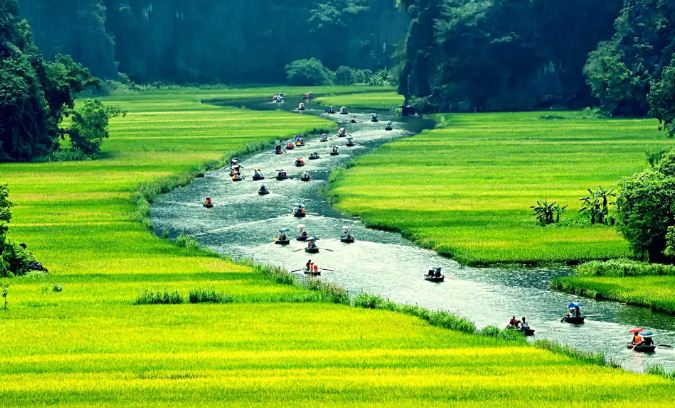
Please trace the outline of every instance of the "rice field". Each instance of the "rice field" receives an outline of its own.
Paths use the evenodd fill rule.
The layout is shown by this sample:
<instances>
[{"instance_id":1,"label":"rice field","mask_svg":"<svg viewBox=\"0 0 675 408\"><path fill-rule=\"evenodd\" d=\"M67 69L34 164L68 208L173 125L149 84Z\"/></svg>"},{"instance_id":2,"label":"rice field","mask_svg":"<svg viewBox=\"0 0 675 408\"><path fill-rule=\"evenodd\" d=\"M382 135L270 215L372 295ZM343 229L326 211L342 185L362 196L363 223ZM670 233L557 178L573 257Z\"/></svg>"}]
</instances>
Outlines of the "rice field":
<instances>
[{"instance_id":1,"label":"rice field","mask_svg":"<svg viewBox=\"0 0 675 408\"><path fill-rule=\"evenodd\" d=\"M315 100L325 106L333 106L337 108L342 106L346 106L350 109L363 109L388 110L398 108L403 104L404 98L392 91L376 91L365 93L349 93L327 96L321 96Z\"/></svg>"},{"instance_id":2,"label":"rice field","mask_svg":"<svg viewBox=\"0 0 675 408\"><path fill-rule=\"evenodd\" d=\"M495 405L564 407L570 406L633 407L636 395L656 408L675 405L675 383L659 376L639 375L593 365L527 345L435 328L415 317L381 310L368 310L319 302L315 293L299 287L275 284L247 265L237 264L191 248L183 248L153 236L140 221L133 195L148 182L188 173L208 161L217 161L253 144L333 124L316 118L279 112L258 112L201 104L201 99L268 97L276 88L243 89L173 89L112 96L106 101L123 106L129 113L126 118L114 120L101 160L78 162L0 164L0 183L9 183L11 197L15 204L10 238L24 243L52 273L2 281L9 284L8 310L0 310L2 356L0 399L3 407L84 406L109 407L222 406L478 406ZM214 290L232 297L232 304L133 305L138 294L146 290L177 290L184 294L197 289ZM336 89L314 89L314 93L344 91ZM301 93L306 89L284 90Z\"/></svg>"},{"instance_id":3,"label":"rice field","mask_svg":"<svg viewBox=\"0 0 675 408\"><path fill-rule=\"evenodd\" d=\"M631 252L627 243L613 227L592 226L579 215L580 199L591 188L617 186L620 179L646 167L646 152L672 147L673 142L657 131L657 123L649 119L606 120L596 118L584 112L531 112L525 113L452 114L437 116L438 128L413 137L389 143L371 154L358 158L353 166L333 177L332 191L339 209L361 216L368 225L400 231L422 245L469 264L573 262L631 256ZM560 223L542 228L536 221L529 206L544 198L569 206Z\"/></svg>"}]
</instances>

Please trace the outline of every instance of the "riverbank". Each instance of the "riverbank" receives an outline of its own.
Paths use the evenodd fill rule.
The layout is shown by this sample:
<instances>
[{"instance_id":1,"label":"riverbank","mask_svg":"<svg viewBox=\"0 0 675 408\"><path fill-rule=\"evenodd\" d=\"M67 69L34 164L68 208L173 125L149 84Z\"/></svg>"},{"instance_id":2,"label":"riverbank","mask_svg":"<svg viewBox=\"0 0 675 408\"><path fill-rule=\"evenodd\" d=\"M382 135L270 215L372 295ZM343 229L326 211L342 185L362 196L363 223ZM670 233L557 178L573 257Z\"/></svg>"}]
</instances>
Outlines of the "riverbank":
<instances>
[{"instance_id":1,"label":"riverbank","mask_svg":"<svg viewBox=\"0 0 675 408\"><path fill-rule=\"evenodd\" d=\"M577 214L581 204L580 199L591 188L616 186L621 178L643 168L646 162L646 153L672 146L672 142L657 131L656 121L645 119L610 120L597 118L586 112L532 112L526 113L452 114L434 116L439 123L437 128L413 137L387 144L371 154L358 158L350 168L336 174L331 183L331 192L339 209L357 215L370 226L399 231L417 243L465 264L484 265L507 263L535 264L570 263L630 256L629 246L614 228L590 225ZM569 206L560 224L543 227L536 222L530 207L545 198Z\"/></svg>"},{"instance_id":2,"label":"riverbank","mask_svg":"<svg viewBox=\"0 0 675 408\"><path fill-rule=\"evenodd\" d=\"M649 308L653 310L675 315L675 266L647 264L626 260L612 260L605 262L593 262L581 265L577 269L577 276L560 278L554 280L551 285L553 289L599 300L611 300Z\"/></svg>"},{"instance_id":3,"label":"riverbank","mask_svg":"<svg viewBox=\"0 0 675 408\"><path fill-rule=\"evenodd\" d=\"M379 310L364 310L321 302L314 292L296 286L278 285L248 266L227 261L191 247L183 248L153 236L141 222L133 196L138 197L139 189L161 179L189 174L251 145L333 124L316 118L280 112L258 112L200 104L202 99L266 98L280 88L254 89L156 91L106 98L109 103L120 105L130 113L111 124L111 138L105 141L101 160L81 162L0 164L1 182L8 182L15 206L10 238L25 243L52 273L9 280L8 310L2 312L4 363L0 369L2 406L97 406L240 405L278 406L280 400L295 406L331 405L436 406L452 395L454 403L465 405L509 404L514 406L629 405L637 394L659 407L675 404L674 383L659 377L638 375L593 365L532 347L432 327L415 317ZM232 297L229 304L133 305L139 293L146 290L175 290L184 292L202 288L220 291ZM513 400L511 392L526 383L538 391L526 400ZM570 377L586 386L571 394Z\"/></svg>"}]
</instances>

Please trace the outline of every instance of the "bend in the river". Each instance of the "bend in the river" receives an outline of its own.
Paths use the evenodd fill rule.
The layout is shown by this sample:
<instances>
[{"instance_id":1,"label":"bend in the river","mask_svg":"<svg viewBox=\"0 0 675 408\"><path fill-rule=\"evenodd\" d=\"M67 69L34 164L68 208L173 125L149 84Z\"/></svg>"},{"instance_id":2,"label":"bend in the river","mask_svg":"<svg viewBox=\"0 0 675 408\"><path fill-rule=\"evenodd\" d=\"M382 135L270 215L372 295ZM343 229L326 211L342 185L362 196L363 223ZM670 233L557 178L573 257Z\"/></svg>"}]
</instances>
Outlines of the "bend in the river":
<instances>
[{"instance_id":1,"label":"bend in the river","mask_svg":"<svg viewBox=\"0 0 675 408\"><path fill-rule=\"evenodd\" d=\"M585 350L603 352L629 370L642 371L649 365L661 364L668 370L675 370L675 350L661 347L652 355L634 353L626 348L629 328L639 325L653 329L658 344L675 344L675 317L619 303L583 299L587 316L587 324L576 326L559 322L568 302L575 297L549 290L549 283L552 278L570 273L566 268L517 268L509 269L464 267L431 251L417 247L399 234L366 228L356 219L346 217L331 207L323 191L331 171L352 158L394 139L414 134L429 126L428 122L418 118L403 119L392 112L380 113L380 123L369 122L369 111L346 115L323 115L335 120L353 136L357 146L346 147L346 138L337 138L334 133L328 142L322 143L317 136L309 139L306 146L282 155L275 155L271 149L240 158L246 180L232 183L228 168L212 171L191 183L158 198L152 205L151 217L157 233L168 231L171 238L184 233L219 253L238 259L248 259L293 270L301 268L309 258L331 271L324 271L321 279L337 284L353 292L366 292L379 295L400 303L413 304L435 310L447 310L471 319L479 326L494 325L502 328L512 315L526 316L536 331L536 338L546 338ZM279 228L289 228L292 239L298 224L304 224L310 233L319 237L320 253L309 256L304 251L305 244L294 240L286 247L275 245L272 240ZM442 266L448 278L444 283L436 284L425 281L422 276L431 266ZM349 226L356 239L354 244L341 244L339 237L343 226ZM291 211L296 202L307 206L308 216L300 220L293 217ZM285 109L275 104L250 101L245 106L256 109ZM277 169L286 169L292 179L281 181L273 179ZM253 169L261 169L267 178L261 182L250 179ZM201 204L206 195L213 199L215 207L207 210ZM259 197L257 190L263 182L272 194ZM295 157L305 157L306 165L300 168L294 167ZM313 179L309 182L299 181L299 175L307 170ZM329 146L339 146L340 156L329 156ZM385 131L383 125L389 120L394 121L394 131ZM311 152L319 152L320 160L306 160ZM323 109L309 109L303 114L322 114ZM288 101L285 106L298 106L295 102ZM353 116L358 123L349 123Z\"/></svg>"}]
</instances>

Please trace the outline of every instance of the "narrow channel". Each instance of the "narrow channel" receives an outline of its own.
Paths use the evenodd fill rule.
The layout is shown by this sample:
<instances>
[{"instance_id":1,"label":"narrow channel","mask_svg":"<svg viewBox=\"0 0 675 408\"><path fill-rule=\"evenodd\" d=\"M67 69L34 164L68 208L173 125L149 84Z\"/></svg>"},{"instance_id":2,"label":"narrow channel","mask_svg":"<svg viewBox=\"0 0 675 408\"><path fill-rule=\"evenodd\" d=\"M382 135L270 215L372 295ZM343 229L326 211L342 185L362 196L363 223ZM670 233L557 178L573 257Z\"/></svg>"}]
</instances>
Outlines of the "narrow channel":
<instances>
[{"instance_id":1,"label":"narrow channel","mask_svg":"<svg viewBox=\"0 0 675 408\"><path fill-rule=\"evenodd\" d=\"M157 234L175 237L184 233L206 246L233 259L248 259L293 270L302 268L309 258L330 271L323 271L320 279L337 284L354 293L365 292L378 295L400 303L417 305L434 310L446 310L468 318L480 327L488 325L504 327L512 315L527 317L538 338L550 339L582 350L603 352L628 370L642 371L648 366L658 364L675 371L675 349L660 347L651 355L632 352L626 348L630 328L639 325L653 330L657 344L675 345L675 317L619 303L582 299L549 290L549 281L555 277L572 273L567 268L480 268L464 267L431 251L417 247L399 234L366 228L358 219L347 217L332 208L324 193L330 171L356 157L394 139L411 136L430 126L430 122L419 118L403 118L393 112L379 112L380 122L370 123L370 112L352 112L348 115L325 115L322 108L309 106L303 114L321 115L338 122L354 139L355 147L346 147L346 138L338 138L333 134L328 142L320 142L318 137L308 138L305 146L281 155L275 155L272 148L239 159L245 181L231 182L228 168L212 171L188 185L161 196L152 205L151 218ZM586 324L577 326L559 322L570 300L582 301L587 318ZM309 256L304 251L305 243L293 240L298 224L304 224L309 234L317 236L320 253ZM236 105L257 109L290 109L298 105L294 100L281 104L236 101ZM434 265L442 267L446 276L445 283L433 283L423 280L423 274ZM273 244L272 239L280 228L290 228L291 245L284 247ZM339 239L343 226L348 226L357 241L353 244L342 244ZM302 219L295 218L291 212L296 203L305 204L308 215ZM261 169L266 177L264 181L251 181L253 169ZM277 181L274 177L278 169L285 169L292 179ZM216 205L211 209L202 208L202 202L208 195ZM307 170L313 179L309 182L299 181L299 175ZM300 168L293 166L296 157L304 157L306 165ZM268 187L270 195L257 195L261 183ZM339 156L329 156L330 146L339 146ZM310 152L318 152L321 160L307 160ZM385 122L393 120L394 130L385 131ZM353 116L357 123L349 123Z\"/></svg>"}]
</instances>

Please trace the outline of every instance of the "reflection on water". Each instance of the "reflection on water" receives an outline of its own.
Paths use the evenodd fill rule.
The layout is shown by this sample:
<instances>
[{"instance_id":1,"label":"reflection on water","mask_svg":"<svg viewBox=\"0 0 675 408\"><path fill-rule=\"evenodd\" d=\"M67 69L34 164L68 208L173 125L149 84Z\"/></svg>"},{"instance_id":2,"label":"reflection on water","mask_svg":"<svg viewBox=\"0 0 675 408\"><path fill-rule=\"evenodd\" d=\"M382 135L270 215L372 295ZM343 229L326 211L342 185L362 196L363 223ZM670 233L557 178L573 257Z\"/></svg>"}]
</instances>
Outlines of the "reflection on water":
<instances>
[{"instance_id":1,"label":"reflection on water","mask_svg":"<svg viewBox=\"0 0 675 408\"><path fill-rule=\"evenodd\" d=\"M152 207L151 217L157 231L168 231L171 237L183 233L219 252L235 258L249 258L261 263L277 265L292 270L301 268L309 258L331 271L324 271L321 279L335 283L355 293L362 291L383 296L397 302L417 305L435 310L447 310L469 318L479 326L492 325L503 327L512 315L526 316L536 331L536 338L547 338L585 350L605 352L628 369L641 371L647 365L662 364L668 369L675 370L675 350L659 347L654 355L642 355L626 349L625 344L629 337L628 330L637 324L654 330L658 344L675 344L675 319L670 316L613 302L600 302L582 299L587 316L586 325L575 326L559 322L567 303L574 297L548 290L550 279L570 273L568 269L526 268L519 269L475 268L463 267L430 251L416 247L398 234L367 229L356 219L346 218L331 208L322 192L332 168L387 141L415 133L428 124L418 119L395 122L393 131L384 131L385 121L370 123L368 112L356 115L332 115L354 138L357 146L345 147L346 139L333 136L324 144L317 138L308 139L306 146L283 155L274 155L271 149L240 160L246 180L237 183L231 182L228 169L213 171L189 185L158 198ZM320 254L308 256L303 249L305 244L293 240L287 248L273 244L272 239L280 228L289 228L292 238L299 223L305 225L309 233L319 237ZM445 283L435 284L423 280L422 275L432 266L443 266L446 276ZM357 241L353 244L340 243L339 238L343 226L349 226ZM308 157L311 152L318 152L322 159L309 161L301 168L294 167L295 157ZM307 206L308 216L302 219L294 218L291 211L296 202ZM277 169L286 169L292 179L277 182L274 178ZM254 169L261 169L268 179L255 182L250 179ZM207 195L213 199L216 206L208 211L200 203ZM256 191L264 183L272 194L260 197ZM313 181L301 182L298 176L304 171L309 171ZM334 145L340 146L340 156L329 156L329 148ZM352 116L356 117L358 124L348 123Z\"/></svg>"}]
</instances>

